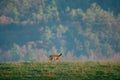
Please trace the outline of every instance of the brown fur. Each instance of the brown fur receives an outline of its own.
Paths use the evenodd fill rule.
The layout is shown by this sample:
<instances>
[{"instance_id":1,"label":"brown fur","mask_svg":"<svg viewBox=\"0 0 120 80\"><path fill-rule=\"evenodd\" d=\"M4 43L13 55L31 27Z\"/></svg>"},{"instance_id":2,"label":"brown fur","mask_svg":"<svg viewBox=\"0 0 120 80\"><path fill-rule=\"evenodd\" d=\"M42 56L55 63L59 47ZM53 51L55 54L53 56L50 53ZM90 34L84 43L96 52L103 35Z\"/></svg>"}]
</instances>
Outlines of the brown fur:
<instances>
[{"instance_id":1,"label":"brown fur","mask_svg":"<svg viewBox=\"0 0 120 80\"><path fill-rule=\"evenodd\" d=\"M60 60L60 56L62 56L62 54L58 55L50 55L49 60L51 61Z\"/></svg>"}]
</instances>

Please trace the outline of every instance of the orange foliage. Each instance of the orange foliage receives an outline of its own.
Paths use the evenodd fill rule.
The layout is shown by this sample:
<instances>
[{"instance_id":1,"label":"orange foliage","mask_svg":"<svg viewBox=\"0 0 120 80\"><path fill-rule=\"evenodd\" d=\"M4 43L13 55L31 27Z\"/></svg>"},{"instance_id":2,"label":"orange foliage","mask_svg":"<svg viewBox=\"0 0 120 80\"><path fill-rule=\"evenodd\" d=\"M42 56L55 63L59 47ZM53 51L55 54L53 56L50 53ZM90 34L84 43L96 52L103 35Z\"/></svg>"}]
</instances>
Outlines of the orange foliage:
<instances>
[{"instance_id":1,"label":"orange foliage","mask_svg":"<svg viewBox=\"0 0 120 80\"><path fill-rule=\"evenodd\" d=\"M5 16L3 15L1 16L0 17L0 23L3 24L7 24L13 22L13 19Z\"/></svg>"}]
</instances>

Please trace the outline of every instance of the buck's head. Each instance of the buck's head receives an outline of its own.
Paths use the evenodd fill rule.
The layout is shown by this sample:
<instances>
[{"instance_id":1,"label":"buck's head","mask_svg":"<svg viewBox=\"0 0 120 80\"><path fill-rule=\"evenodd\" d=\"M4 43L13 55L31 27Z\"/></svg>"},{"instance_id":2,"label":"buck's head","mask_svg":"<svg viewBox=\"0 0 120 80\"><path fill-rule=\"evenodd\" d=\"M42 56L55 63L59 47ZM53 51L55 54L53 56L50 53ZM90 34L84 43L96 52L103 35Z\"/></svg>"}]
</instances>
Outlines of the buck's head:
<instances>
[{"instance_id":1,"label":"buck's head","mask_svg":"<svg viewBox=\"0 0 120 80\"><path fill-rule=\"evenodd\" d=\"M62 53L58 56L63 56Z\"/></svg>"}]
</instances>

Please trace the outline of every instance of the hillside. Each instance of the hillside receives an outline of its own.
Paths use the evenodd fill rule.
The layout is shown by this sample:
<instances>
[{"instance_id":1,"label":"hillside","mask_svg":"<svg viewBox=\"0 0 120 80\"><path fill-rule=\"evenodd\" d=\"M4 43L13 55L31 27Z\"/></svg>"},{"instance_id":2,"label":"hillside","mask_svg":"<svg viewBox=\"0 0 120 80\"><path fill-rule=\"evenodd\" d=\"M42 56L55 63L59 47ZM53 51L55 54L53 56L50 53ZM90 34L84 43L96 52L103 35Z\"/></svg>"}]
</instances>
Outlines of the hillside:
<instances>
[{"instance_id":1,"label":"hillside","mask_svg":"<svg viewBox=\"0 0 120 80\"><path fill-rule=\"evenodd\" d=\"M10 80L8 79L15 80L13 79L22 80L53 80L97 80L108 80L106 79L113 80L119 80L120 78L120 63L106 62L66 62L50 63L44 63L40 62L42 63L12 63L14 64L6 63L1 63L0 66L0 79L3 80Z\"/></svg>"},{"instance_id":2,"label":"hillside","mask_svg":"<svg viewBox=\"0 0 120 80\"><path fill-rule=\"evenodd\" d=\"M1 62L12 61L46 61L49 55L52 54L58 54L62 52L66 58L63 59L67 59L72 60L78 59L83 60L100 60L102 59L113 58L110 56L114 56L118 55L117 58L112 57L116 60L114 61L119 61L120 53L120 8L119 4L120 2L119 0L113 1L115 0L108 1L110 0L74 0L22 0L1 0L0 3L0 60Z\"/></svg>"}]
</instances>

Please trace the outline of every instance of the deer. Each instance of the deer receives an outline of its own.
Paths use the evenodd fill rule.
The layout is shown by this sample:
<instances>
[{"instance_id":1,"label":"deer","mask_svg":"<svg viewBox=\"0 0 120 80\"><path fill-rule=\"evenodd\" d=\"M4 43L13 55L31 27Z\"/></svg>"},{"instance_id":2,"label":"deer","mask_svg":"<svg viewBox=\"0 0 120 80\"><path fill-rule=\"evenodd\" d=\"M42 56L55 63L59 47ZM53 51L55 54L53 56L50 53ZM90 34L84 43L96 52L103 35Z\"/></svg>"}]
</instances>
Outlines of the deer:
<instances>
[{"instance_id":1,"label":"deer","mask_svg":"<svg viewBox=\"0 0 120 80\"><path fill-rule=\"evenodd\" d=\"M60 62L60 58L62 55L62 53L58 55L50 55L49 60L51 61L55 61L59 60Z\"/></svg>"}]
</instances>

